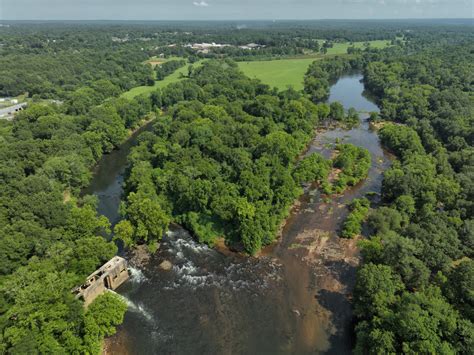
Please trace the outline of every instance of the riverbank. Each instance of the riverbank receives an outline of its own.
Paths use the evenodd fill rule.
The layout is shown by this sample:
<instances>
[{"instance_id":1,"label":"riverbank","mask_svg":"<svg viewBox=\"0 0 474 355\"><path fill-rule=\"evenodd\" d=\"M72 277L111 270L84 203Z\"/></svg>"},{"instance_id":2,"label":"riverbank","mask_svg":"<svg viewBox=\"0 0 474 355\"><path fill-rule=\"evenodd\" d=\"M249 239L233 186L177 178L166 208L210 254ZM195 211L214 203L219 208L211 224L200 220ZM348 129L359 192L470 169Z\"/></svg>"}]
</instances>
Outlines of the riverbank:
<instances>
[{"instance_id":1,"label":"riverbank","mask_svg":"<svg viewBox=\"0 0 474 355\"><path fill-rule=\"evenodd\" d=\"M351 299L356 267L359 261L357 239L342 239L338 237L339 228L348 212L346 207L349 202L370 192L380 193L383 170L389 165L389 161L380 146L375 132L369 130L368 122L364 119L359 126L346 130L338 128L318 132L309 145L306 154L317 152L330 159L335 143L350 143L369 149L372 163L367 179L341 194L327 198L314 186L308 186L290 213L277 242L267 247L258 258L244 256L227 250L221 239L214 249L196 242L188 232L178 226L173 226L156 253L150 256L148 264L141 270L142 276L133 278L118 291L133 305L125 315L124 323L117 329L117 334L107 340L109 353L153 353L158 351L168 353L289 353L308 354L323 352L342 354L351 352L353 341ZM362 96L363 87L358 76L344 77L339 81L348 89L343 98L333 95L340 89L337 83L331 91L332 100L344 101L344 97L349 97L350 105L359 110L374 111L375 107ZM164 261L169 261L168 268L161 267Z\"/></svg>"}]
</instances>

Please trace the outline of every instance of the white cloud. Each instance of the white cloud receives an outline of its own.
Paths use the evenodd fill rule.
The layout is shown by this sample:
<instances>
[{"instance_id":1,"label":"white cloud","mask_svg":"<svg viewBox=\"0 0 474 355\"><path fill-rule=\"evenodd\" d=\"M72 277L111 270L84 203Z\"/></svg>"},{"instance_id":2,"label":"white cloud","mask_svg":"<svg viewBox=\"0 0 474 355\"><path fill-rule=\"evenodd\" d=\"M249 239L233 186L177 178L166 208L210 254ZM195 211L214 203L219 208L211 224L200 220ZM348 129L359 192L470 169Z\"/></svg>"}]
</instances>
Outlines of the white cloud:
<instances>
[{"instance_id":1,"label":"white cloud","mask_svg":"<svg viewBox=\"0 0 474 355\"><path fill-rule=\"evenodd\" d=\"M207 2L202 0L203 1L194 1L193 4L194 6L201 7L207 7L210 5Z\"/></svg>"}]
</instances>

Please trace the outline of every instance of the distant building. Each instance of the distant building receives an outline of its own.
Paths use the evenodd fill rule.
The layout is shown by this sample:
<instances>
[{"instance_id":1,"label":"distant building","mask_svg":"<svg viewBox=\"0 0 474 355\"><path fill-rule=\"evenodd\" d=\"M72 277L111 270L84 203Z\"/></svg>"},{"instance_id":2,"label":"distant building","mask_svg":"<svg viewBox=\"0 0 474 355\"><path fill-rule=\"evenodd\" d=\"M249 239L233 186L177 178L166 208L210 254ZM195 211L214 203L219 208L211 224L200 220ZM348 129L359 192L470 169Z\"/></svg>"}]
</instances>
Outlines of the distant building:
<instances>
[{"instance_id":1,"label":"distant building","mask_svg":"<svg viewBox=\"0 0 474 355\"><path fill-rule=\"evenodd\" d=\"M207 50L214 48L219 48L228 47L231 45L227 44L217 44L213 42L214 43L200 43L188 44L184 46L192 49L200 51Z\"/></svg>"},{"instance_id":2,"label":"distant building","mask_svg":"<svg viewBox=\"0 0 474 355\"><path fill-rule=\"evenodd\" d=\"M250 50L254 49L258 49L266 46L254 43L250 43L246 45L239 46L239 48L244 49Z\"/></svg>"},{"instance_id":3,"label":"distant building","mask_svg":"<svg viewBox=\"0 0 474 355\"><path fill-rule=\"evenodd\" d=\"M11 119L15 113L16 113L26 108L27 104L25 101L24 103L22 103L7 107L4 108L0 108L0 118L4 118ZM11 100L14 101L18 102L18 100Z\"/></svg>"}]
</instances>

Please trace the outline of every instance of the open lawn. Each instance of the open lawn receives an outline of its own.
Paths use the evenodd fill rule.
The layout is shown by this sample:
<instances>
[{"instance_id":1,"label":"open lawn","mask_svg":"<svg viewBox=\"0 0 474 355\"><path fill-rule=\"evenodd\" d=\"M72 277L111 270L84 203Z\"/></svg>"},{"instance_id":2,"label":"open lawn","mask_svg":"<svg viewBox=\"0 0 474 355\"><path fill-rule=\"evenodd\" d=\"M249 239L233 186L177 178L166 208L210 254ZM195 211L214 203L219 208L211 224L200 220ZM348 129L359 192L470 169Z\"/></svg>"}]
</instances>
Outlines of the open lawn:
<instances>
[{"instance_id":1,"label":"open lawn","mask_svg":"<svg viewBox=\"0 0 474 355\"><path fill-rule=\"evenodd\" d=\"M351 46L352 45L348 42L344 43L334 43L334 44L332 48L328 48L327 54L330 55L330 54L337 55L346 54L347 52L347 48ZM370 41L370 47L379 49L384 48L388 46L390 46L391 42L387 40L376 40L374 41ZM364 48L366 42L355 42L354 41L353 46L357 48ZM324 44L324 40L318 40L320 45Z\"/></svg>"},{"instance_id":2,"label":"open lawn","mask_svg":"<svg viewBox=\"0 0 474 355\"><path fill-rule=\"evenodd\" d=\"M304 75L308 67L313 61L330 56L346 54L350 43L335 43L332 48L329 48L326 55L315 53L300 57L275 60L261 61L239 62L238 64L241 69L248 77L260 79L263 83L282 90L286 89L290 86L297 90L303 89L303 85ZM374 48L383 48L390 45L390 41L381 40L370 41L370 46ZM357 48L364 48L366 42L354 42L353 45ZM321 45L325 40L319 40Z\"/></svg>"},{"instance_id":3,"label":"open lawn","mask_svg":"<svg viewBox=\"0 0 474 355\"><path fill-rule=\"evenodd\" d=\"M188 71L188 64L183 67L178 69L173 73L168 76L163 80L154 82L156 83L152 86L141 86L133 88L128 91L123 93L121 96L130 99L141 94L148 94L155 90L159 88L161 89L171 83L181 80L182 75L187 75ZM194 67L201 64L202 60L193 64Z\"/></svg>"},{"instance_id":4,"label":"open lawn","mask_svg":"<svg viewBox=\"0 0 474 355\"><path fill-rule=\"evenodd\" d=\"M259 79L264 83L282 90L286 89L290 86L297 90L303 89L303 79L309 65L318 58L302 58L300 59L286 59L266 61L240 62L238 64L240 68L245 74L251 78L255 78Z\"/></svg>"}]
</instances>

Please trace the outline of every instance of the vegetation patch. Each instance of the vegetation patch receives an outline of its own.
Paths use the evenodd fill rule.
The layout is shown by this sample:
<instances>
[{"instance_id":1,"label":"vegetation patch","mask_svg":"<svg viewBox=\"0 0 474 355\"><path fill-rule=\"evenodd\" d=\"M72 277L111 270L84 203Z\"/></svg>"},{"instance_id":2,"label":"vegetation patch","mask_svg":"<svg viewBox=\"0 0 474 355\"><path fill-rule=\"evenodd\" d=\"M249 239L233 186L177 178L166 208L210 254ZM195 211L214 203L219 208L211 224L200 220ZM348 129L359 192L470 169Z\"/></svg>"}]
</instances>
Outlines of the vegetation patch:
<instances>
[{"instance_id":1,"label":"vegetation patch","mask_svg":"<svg viewBox=\"0 0 474 355\"><path fill-rule=\"evenodd\" d=\"M330 42L325 47L324 43L328 41L320 39L318 41L321 47L324 48L323 53L330 55L340 55L349 53L354 52L354 50L361 50L367 48L382 49L387 47L391 45L391 41L385 40L377 40L362 42L364 41L352 42Z\"/></svg>"},{"instance_id":2,"label":"vegetation patch","mask_svg":"<svg viewBox=\"0 0 474 355\"><path fill-rule=\"evenodd\" d=\"M346 238L352 238L355 236L360 234L362 230L362 224L366 218L369 210L370 203L368 199L364 198L360 199L355 199L350 203L349 208L350 212L342 226L341 237Z\"/></svg>"},{"instance_id":3,"label":"vegetation patch","mask_svg":"<svg viewBox=\"0 0 474 355\"><path fill-rule=\"evenodd\" d=\"M176 70L172 73L167 76L162 80L158 80L154 81L153 85L137 86L122 94L122 97L129 99L131 99L140 95L149 95L157 90L165 88L169 84L175 83L187 77L189 73L189 69L186 65ZM201 65L204 61L199 61L192 64L192 68L196 68Z\"/></svg>"},{"instance_id":4,"label":"vegetation patch","mask_svg":"<svg viewBox=\"0 0 474 355\"><path fill-rule=\"evenodd\" d=\"M223 236L230 242L241 244L248 253L254 254L263 246L273 241L282 220L286 217L295 198L301 193L299 180L323 178L327 173L329 165L316 155L305 161L296 171L298 182L292 176L299 155L311 137L319 116L320 106L314 104L297 92L288 92L288 97L284 95L278 96L267 88L241 74L236 64L230 61L210 61L194 71L189 79L169 85L161 93L162 103L169 108L167 116L157 119L153 134L145 133L131 155L131 171L126 183L129 192L125 209L127 220L131 225L131 238L133 243L148 243L161 237L158 232L166 229L168 220L182 221L201 240L210 244L218 237ZM160 215L153 219L147 214L153 212L160 211ZM150 207L139 208L146 200Z\"/></svg>"},{"instance_id":5,"label":"vegetation patch","mask_svg":"<svg viewBox=\"0 0 474 355\"><path fill-rule=\"evenodd\" d=\"M349 144L338 144L336 147L337 156L333 159L333 166L338 169L340 169L340 172L332 183L332 187L331 189L333 193L342 193L347 187L356 185L359 182L366 178L371 165L371 159L369 151L366 149Z\"/></svg>"},{"instance_id":6,"label":"vegetation patch","mask_svg":"<svg viewBox=\"0 0 474 355\"><path fill-rule=\"evenodd\" d=\"M323 157L317 153L312 153L301 160L298 164L293 173L293 177L299 184L311 182L323 182L327 180L329 173L331 169L331 162Z\"/></svg>"}]
</instances>

